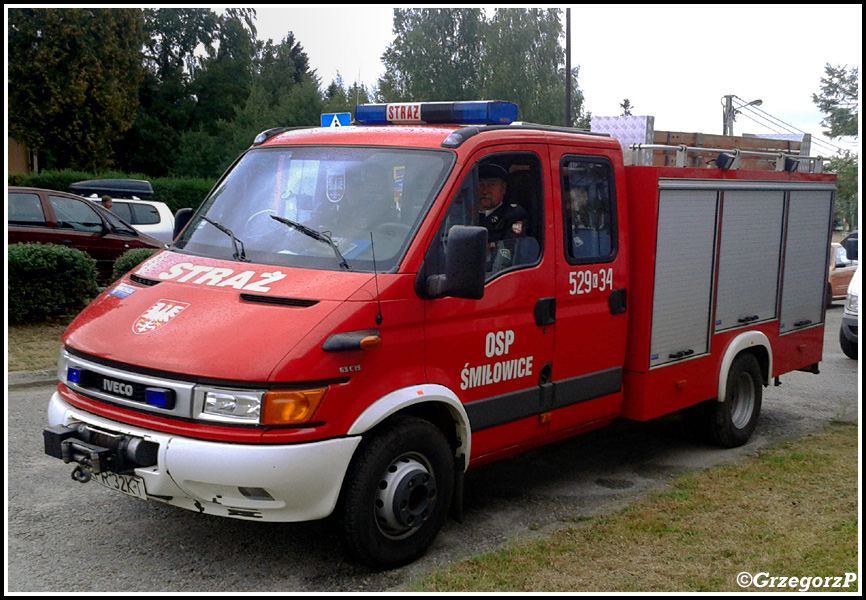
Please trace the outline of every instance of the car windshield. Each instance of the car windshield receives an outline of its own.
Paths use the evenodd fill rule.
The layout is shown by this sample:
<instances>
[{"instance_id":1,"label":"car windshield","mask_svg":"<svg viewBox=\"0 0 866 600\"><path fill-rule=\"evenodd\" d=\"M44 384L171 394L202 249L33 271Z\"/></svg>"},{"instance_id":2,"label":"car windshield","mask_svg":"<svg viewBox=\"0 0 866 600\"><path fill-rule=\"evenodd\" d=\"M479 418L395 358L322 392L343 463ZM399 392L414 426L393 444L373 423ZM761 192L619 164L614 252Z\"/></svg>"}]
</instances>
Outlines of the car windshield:
<instances>
[{"instance_id":1,"label":"car windshield","mask_svg":"<svg viewBox=\"0 0 866 600\"><path fill-rule=\"evenodd\" d=\"M265 264L334 270L373 271L385 272L395 270L422 219L439 190L453 161L452 154L447 151L344 147L296 147L292 148L255 149L247 153L220 182L196 213L181 237L176 242L176 249L193 254L229 260L239 260Z\"/></svg>"}]
</instances>

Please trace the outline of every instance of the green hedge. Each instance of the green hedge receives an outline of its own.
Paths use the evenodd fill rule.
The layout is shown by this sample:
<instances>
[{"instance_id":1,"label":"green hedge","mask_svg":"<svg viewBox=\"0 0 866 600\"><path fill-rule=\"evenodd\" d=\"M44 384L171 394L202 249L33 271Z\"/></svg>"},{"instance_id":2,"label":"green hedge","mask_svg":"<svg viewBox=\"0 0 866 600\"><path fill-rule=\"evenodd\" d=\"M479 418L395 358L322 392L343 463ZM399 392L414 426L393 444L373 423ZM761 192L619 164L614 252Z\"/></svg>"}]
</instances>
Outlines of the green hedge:
<instances>
[{"instance_id":1,"label":"green hedge","mask_svg":"<svg viewBox=\"0 0 866 600\"><path fill-rule=\"evenodd\" d=\"M148 248L131 249L116 259L113 267L112 276L112 281L116 281L143 262L160 250Z\"/></svg>"},{"instance_id":2,"label":"green hedge","mask_svg":"<svg viewBox=\"0 0 866 600\"><path fill-rule=\"evenodd\" d=\"M58 171L46 171L36 174L22 175L24 174L9 175L8 179L9 185L48 189L68 192L70 185L83 180L104 179L144 179L150 181L154 190L153 200L166 203L173 213L182 208L197 208L215 184L213 180L187 178L150 178L141 174L129 174L118 172L92 173L66 169Z\"/></svg>"},{"instance_id":3,"label":"green hedge","mask_svg":"<svg viewBox=\"0 0 866 600\"><path fill-rule=\"evenodd\" d=\"M8 246L8 315L10 323L15 324L41 322L53 317L75 314L98 294L96 261L84 252L63 246L44 244L13 244Z\"/></svg>"}]
</instances>

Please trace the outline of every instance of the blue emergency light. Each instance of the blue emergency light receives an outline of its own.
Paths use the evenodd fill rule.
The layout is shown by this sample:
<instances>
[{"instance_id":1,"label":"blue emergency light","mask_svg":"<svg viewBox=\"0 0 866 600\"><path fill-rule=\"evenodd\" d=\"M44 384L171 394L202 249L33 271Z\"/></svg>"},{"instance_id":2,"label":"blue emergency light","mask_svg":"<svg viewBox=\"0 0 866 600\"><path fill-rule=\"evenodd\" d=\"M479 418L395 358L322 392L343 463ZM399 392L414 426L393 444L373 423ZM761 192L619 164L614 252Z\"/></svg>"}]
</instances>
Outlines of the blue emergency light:
<instances>
[{"instance_id":1,"label":"blue emergency light","mask_svg":"<svg viewBox=\"0 0 866 600\"><path fill-rule=\"evenodd\" d=\"M148 405L160 408L173 408L174 402L173 392L170 390L159 388L145 388L145 401Z\"/></svg>"},{"instance_id":2,"label":"blue emergency light","mask_svg":"<svg viewBox=\"0 0 866 600\"><path fill-rule=\"evenodd\" d=\"M475 125L479 124L506 125L518 120L518 107L514 103L502 101L460 101L454 102L406 103L357 105L355 111L355 119L357 123L368 125L407 124L448 124Z\"/></svg>"},{"instance_id":3,"label":"blue emergency light","mask_svg":"<svg viewBox=\"0 0 866 600\"><path fill-rule=\"evenodd\" d=\"M76 384L80 382L81 372L81 368L72 367L67 368L67 381L71 383L75 383Z\"/></svg>"}]
</instances>

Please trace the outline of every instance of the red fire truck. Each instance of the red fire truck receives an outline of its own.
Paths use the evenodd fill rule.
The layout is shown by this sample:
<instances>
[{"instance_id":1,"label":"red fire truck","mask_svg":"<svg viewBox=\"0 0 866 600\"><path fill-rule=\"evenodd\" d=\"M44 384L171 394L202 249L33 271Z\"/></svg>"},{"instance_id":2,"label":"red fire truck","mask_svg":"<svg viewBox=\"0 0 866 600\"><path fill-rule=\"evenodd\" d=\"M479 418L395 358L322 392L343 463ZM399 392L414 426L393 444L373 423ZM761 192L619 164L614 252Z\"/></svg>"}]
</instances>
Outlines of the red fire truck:
<instances>
[{"instance_id":1,"label":"red fire truck","mask_svg":"<svg viewBox=\"0 0 866 600\"><path fill-rule=\"evenodd\" d=\"M625 151L614 137L517 122L517 106L499 101L359 106L353 126L265 131L229 169L196 212L178 218L183 229L171 247L151 258L99 296L66 330L44 436L46 453L74 465L73 478L202 513L258 521L305 521L333 516L350 555L378 569L410 562L426 551L449 513L460 519L463 474L472 468L624 418L643 421L683 410L692 426L720 445L734 447L750 439L761 407L762 387L790 370L816 371L822 356L825 286L835 181L804 156L658 145ZM624 165L643 153L666 156L670 166ZM479 185L496 187L502 204L491 209ZM761 169L738 169L746 157Z\"/></svg>"}]
</instances>

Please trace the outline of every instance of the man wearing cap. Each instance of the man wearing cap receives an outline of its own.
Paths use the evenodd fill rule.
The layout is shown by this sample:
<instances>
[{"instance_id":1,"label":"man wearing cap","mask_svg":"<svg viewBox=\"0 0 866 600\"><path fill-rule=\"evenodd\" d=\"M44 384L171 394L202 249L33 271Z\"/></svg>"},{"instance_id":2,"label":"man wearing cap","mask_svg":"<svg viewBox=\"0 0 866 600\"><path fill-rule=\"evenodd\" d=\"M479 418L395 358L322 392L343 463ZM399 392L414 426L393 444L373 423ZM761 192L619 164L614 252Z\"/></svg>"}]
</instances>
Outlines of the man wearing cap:
<instances>
[{"instance_id":1,"label":"man wearing cap","mask_svg":"<svg viewBox=\"0 0 866 600\"><path fill-rule=\"evenodd\" d=\"M527 235L526 227L528 216L524 209L515 203L503 203L507 186L508 174L503 167L493 164L482 164L479 168L479 197L481 220L480 224L488 229L488 242L493 243L506 239L518 238Z\"/></svg>"}]
</instances>

